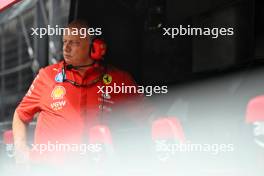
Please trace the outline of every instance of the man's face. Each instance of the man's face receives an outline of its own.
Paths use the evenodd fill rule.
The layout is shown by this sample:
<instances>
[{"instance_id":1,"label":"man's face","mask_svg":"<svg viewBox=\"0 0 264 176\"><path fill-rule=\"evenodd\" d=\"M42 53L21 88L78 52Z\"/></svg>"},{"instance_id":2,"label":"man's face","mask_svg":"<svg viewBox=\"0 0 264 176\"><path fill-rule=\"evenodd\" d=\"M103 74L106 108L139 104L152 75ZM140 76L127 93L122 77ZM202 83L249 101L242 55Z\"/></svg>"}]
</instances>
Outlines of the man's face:
<instances>
[{"instance_id":1,"label":"man's face","mask_svg":"<svg viewBox=\"0 0 264 176\"><path fill-rule=\"evenodd\" d=\"M71 64L75 66L80 65L88 64L91 59L89 57L89 36L85 38L80 38L80 36L78 35L72 35L70 31L68 35L67 32L63 37L63 52L64 58L67 64Z\"/></svg>"}]
</instances>

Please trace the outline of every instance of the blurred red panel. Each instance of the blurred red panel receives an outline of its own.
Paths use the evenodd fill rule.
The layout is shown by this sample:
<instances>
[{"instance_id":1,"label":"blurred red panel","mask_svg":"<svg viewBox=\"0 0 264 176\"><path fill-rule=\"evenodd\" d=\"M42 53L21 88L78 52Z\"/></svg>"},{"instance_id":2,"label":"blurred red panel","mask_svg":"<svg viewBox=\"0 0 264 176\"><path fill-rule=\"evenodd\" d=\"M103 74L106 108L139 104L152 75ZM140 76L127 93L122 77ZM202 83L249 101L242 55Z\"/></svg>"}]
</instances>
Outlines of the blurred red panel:
<instances>
[{"instance_id":1,"label":"blurred red panel","mask_svg":"<svg viewBox=\"0 0 264 176\"><path fill-rule=\"evenodd\" d=\"M0 11L2 11L16 3L22 0L0 0Z\"/></svg>"}]
</instances>

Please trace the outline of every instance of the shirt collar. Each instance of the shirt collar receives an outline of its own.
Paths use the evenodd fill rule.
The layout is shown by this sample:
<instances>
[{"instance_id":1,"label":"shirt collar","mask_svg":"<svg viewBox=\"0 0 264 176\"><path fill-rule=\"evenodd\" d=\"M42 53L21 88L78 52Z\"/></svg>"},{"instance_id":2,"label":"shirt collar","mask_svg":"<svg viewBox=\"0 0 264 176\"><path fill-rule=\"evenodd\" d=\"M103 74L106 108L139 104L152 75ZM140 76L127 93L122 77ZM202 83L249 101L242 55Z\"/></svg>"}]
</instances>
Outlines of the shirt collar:
<instances>
[{"instance_id":1,"label":"shirt collar","mask_svg":"<svg viewBox=\"0 0 264 176\"><path fill-rule=\"evenodd\" d=\"M86 68L85 74L82 76L80 74L78 70L73 68L69 70L66 71L70 71L74 73L74 74L78 74L82 77L85 79L88 76L94 73L102 73L104 71L104 67L100 64L96 63L95 64L91 66ZM65 67L68 64L64 61L63 60L60 64L61 68Z\"/></svg>"}]
</instances>

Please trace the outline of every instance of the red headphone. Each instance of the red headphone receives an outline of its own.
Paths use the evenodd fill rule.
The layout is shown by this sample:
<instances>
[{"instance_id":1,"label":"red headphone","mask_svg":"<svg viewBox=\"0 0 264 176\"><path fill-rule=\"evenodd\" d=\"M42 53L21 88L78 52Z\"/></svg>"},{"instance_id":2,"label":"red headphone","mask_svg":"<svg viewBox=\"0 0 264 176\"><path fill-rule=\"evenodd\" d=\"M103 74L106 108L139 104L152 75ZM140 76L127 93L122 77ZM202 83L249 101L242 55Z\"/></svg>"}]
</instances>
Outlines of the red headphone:
<instances>
[{"instance_id":1,"label":"red headphone","mask_svg":"<svg viewBox=\"0 0 264 176\"><path fill-rule=\"evenodd\" d=\"M102 39L96 38L94 39L93 39L90 45L90 58L95 59L93 60L98 61L102 60L105 54L107 49L106 44Z\"/></svg>"}]
</instances>

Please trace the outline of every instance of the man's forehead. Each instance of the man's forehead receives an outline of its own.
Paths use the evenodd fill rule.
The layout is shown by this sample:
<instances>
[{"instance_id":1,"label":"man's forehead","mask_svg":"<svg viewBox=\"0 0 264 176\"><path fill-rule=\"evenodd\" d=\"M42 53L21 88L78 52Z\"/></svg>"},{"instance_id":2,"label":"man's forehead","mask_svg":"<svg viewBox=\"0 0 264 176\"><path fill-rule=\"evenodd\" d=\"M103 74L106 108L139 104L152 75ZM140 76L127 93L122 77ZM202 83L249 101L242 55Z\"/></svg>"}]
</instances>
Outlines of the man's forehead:
<instances>
[{"instance_id":1,"label":"man's forehead","mask_svg":"<svg viewBox=\"0 0 264 176\"><path fill-rule=\"evenodd\" d=\"M65 28L64 35L63 34L63 39L79 40L86 40L90 37L87 35L85 35L85 37L81 34L79 30L81 29L75 28Z\"/></svg>"},{"instance_id":2,"label":"man's forehead","mask_svg":"<svg viewBox=\"0 0 264 176\"><path fill-rule=\"evenodd\" d=\"M78 40L81 40L82 39L81 36L72 34L68 34L66 32L63 36L63 39Z\"/></svg>"}]
</instances>

